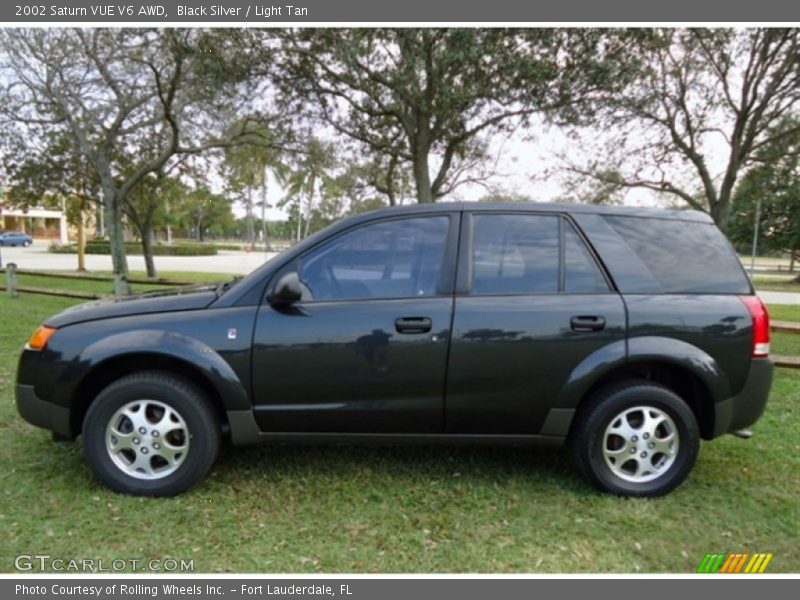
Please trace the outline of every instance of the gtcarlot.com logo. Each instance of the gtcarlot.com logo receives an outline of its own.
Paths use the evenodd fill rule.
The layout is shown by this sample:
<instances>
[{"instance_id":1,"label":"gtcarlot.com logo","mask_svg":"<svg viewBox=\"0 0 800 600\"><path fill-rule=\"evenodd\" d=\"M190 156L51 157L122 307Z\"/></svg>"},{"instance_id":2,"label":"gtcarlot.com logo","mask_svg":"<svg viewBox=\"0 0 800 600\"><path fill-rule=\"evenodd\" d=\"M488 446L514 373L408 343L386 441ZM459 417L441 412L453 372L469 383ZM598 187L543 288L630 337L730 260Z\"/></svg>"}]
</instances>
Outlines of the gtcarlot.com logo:
<instances>
[{"instance_id":1,"label":"gtcarlot.com logo","mask_svg":"<svg viewBox=\"0 0 800 600\"><path fill-rule=\"evenodd\" d=\"M764 573L767 566L773 557L773 553L707 553L697 568L696 573L713 574L749 574Z\"/></svg>"},{"instance_id":2,"label":"gtcarlot.com logo","mask_svg":"<svg viewBox=\"0 0 800 600\"><path fill-rule=\"evenodd\" d=\"M111 560L99 558L67 558L53 557L47 554L24 554L15 557L14 566L17 571L73 572L86 573L121 572L193 572L194 568L194 559L156 558L141 559L133 558L119 558Z\"/></svg>"}]
</instances>

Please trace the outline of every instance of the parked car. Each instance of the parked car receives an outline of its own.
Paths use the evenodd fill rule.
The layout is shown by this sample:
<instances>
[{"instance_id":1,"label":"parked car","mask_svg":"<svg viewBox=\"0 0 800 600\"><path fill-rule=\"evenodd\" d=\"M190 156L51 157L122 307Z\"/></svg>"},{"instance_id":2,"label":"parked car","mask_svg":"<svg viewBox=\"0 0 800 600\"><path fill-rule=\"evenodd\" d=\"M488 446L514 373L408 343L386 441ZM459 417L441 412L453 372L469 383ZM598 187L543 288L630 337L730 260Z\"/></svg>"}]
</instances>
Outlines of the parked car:
<instances>
[{"instance_id":1,"label":"parked car","mask_svg":"<svg viewBox=\"0 0 800 600\"><path fill-rule=\"evenodd\" d=\"M33 242L33 238L28 234L20 232L4 232L0 234L0 246L22 246L26 247L31 245Z\"/></svg>"},{"instance_id":2,"label":"parked car","mask_svg":"<svg viewBox=\"0 0 800 600\"><path fill-rule=\"evenodd\" d=\"M697 212L580 205L445 203L379 210L343 220L301 242L242 279L189 292L152 293L79 305L48 319L33 333L20 358L16 392L19 412L28 421L68 439L83 434L86 457L97 477L114 490L141 495L176 495L203 478L215 462L223 436L236 445L270 442L347 441L489 443L570 445L580 470L599 488L621 495L652 496L668 493L688 477L701 442L751 426L764 411L772 379L768 315L728 242L707 215Z\"/></svg>"}]
</instances>

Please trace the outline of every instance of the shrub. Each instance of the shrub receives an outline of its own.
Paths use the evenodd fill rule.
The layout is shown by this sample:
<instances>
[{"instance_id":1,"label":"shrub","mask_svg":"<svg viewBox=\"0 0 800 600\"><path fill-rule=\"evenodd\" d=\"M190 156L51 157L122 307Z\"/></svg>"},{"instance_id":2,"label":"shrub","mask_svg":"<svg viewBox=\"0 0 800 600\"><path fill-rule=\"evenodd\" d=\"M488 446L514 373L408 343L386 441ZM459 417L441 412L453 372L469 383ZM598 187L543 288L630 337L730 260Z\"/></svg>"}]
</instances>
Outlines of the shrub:
<instances>
[{"instance_id":1,"label":"shrub","mask_svg":"<svg viewBox=\"0 0 800 600\"><path fill-rule=\"evenodd\" d=\"M48 246L47 252L51 253L62 254L77 254L77 246L70 244L62 244L58 242L54 241Z\"/></svg>"},{"instance_id":2,"label":"shrub","mask_svg":"<svg viewBox=\"0 0 800 600\"><path fill-rule=\"evenodd\" d=\"M188 243L181 243L172 245L156 244L152 246L153 256L208 256L217 254L217 248L210 244ZM88 240L85 247L85 254L110 255L110 243L106 240ZM61 245L53 243L48 247L48 252L77 254L77 246L73 244L67 245ZM141 255L143 250L139 242L124 242L125 250L127 255Z\"/></svg>"}]
</instances>

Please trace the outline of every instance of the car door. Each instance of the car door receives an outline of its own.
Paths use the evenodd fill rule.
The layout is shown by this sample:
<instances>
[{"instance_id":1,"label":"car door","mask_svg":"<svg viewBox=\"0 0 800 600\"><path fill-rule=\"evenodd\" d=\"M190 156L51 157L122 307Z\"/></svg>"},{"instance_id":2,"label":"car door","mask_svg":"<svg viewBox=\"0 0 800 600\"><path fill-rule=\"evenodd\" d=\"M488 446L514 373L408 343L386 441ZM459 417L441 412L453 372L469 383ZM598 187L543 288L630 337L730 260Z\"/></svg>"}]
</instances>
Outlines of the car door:
<instances>
[{"instance_id":1,"label":"car door","mask_svg":"<svg viewBox=\"0 0 800 600\"><path fill-rule=\"evenodd\" d=\"M286 273L295 270L306 289L302 300L286 308L263 303L259 310L253 341L252 378L256 418L262 431L287 432L398 433L442 432L446 363L453 306L453 293L459 214L438 214L386 219L360 225L319 244L282 269L270 285Z\"/></svg>"},{"instance_id":2,"label":"car door","mask_svg":"<svg viewBox=\"0 0 800 600\"><path fill-rule=\"evenodd\" d=\"M464 214L446 398L446 432L458 433L535 434L539 432L555 399L577 365L593 352L625 337L625 309L621 297L613 291L593 255L569 220L557 214L475 212Z\"/></svg>"}]
</instances>

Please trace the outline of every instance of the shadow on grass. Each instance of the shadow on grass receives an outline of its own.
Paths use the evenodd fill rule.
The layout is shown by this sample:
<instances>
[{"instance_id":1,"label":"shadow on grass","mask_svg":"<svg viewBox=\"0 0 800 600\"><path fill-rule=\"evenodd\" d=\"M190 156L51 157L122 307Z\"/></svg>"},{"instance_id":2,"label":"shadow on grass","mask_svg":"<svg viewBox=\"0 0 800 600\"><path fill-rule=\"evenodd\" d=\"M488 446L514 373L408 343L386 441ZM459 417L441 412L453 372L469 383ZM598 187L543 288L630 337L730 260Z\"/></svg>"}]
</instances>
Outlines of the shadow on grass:
<instances>
[{"instance_id":1,"label":"shadow on grass","mask_svg":"<svg viewBox=\"0 0 800 600\"><path fill-rule=\"evenodd\" d=\"M334 479L356 483L360 481L374 483L422 485L428 482L450 481L480 485L504 485L510 482L541 486L543 493L569 489L583 493L591 492L592 488L580 477L567 448L519 446L381 445L345 445L327 443L323 444L269 444L242 448L223 446L218 459L209 476L217 485L239 487L265 480L323 484ZM33 444L35 460L17 466L16 470L38 478L45 477L54 482L68 478L74 491L94 479L85 460L81 438L74 443L56 443L43 436ZM205 486L202 481L195 490Z\"/></svg>"},{"instance_id":2,"label":"shadow on grass","mask_svg":"<svg viewBox=\"0 0 800 600\"><path fill-rule=\"evenodd\" d=\"M305 479L338 477L356 479L368 476L373 480L384 478L388 481L408 480L418 484L426 479L433 481L459 478L482 484L497 484L519 479L559 488L589 489L572 463L570 454L566 448L518 446L380 445L345 445L329 444L271 444L247 448L224 448L214 469L215 479L233 481L250 476L267 476L271 479L286 478L301 478Z\"/></svg>"}]
</instances>

